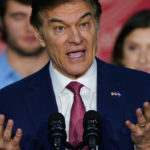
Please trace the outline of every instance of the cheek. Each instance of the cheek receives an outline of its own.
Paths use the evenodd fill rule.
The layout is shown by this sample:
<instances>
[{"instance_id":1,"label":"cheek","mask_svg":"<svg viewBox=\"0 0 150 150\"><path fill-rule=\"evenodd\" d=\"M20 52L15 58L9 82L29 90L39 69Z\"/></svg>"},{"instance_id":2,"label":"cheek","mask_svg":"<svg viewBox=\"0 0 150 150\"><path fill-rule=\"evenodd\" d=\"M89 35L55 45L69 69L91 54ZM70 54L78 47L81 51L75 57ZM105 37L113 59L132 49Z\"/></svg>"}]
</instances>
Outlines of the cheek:
<instances>
[{"instance_id":1,"label":"cheek","mask_svg":"<svg viewBox=\"0 0 150 150\"><path fill-rule=\"evenodd\" d=\"M10 22L11 23L6 22L5 26L8 33L16 33L16 28L15 24L13 24Z\"/></svg>"},{"instance_id":2,"label":"cheek","mask_svg":"<svg viewBox=\"0 0 150 150\"><path fill-rule=\"evenodd\" d=\"M22 31L26 28L25 23L24 21L19 21L17 22L15 21L11 23L11 27L14 31L18 31L18 29L20 33Z\"/></svg>"},{"instance_id":3,"label":"cheek","mask_svg":"<svg viewBox=\"0 0 150 150\"><path fill-rule=\"evenodd\" d=\"M87 33L83 35L83 37L85 40L87 45L92 46L90 47L96 46L97 42L97 38L96 34L88 33Z\"/></svg>"},{"instance_id":4,"label":"cheek","mask_svg":"<svg viewBox=\"0 0 150 150\"><path fill-rule=\"evenodd\" d=\"M138 54L133 52L130 52L129 50L125 52L124 55L124 59L128 60L129 61L133 61L137 59L138 58Z\"/></svg>"},{"instance_id":5,"label":"cheek","mask_svg":"<svg viewBox=\"0 0 150 150\"><path fill-rule=\"evenodd\" d=\"M96 54L97 48L97 36L93 35L95 36L91 36L93 37L88 41L92 43L90 43L91 45L91 50L94 55Z\"/></svg>"},{"instance_id":6,"label":"cheek","mask_svg":"<svg viewBox=\"0 0 150 150\"><path fill-rule=\"evenodd\" d=\"M48 32L45 37L46 40L47 38L47 44L52 45L54 47L63 47L61 46L65 44L64 43L67 38L67 36L57 35L52 31L51 30L49 31Z\"/></svg>"},{"instance_id":7,"label":"cheek","mask_svg":"<svg viewBox=\"0 0 150 150\"><path fill-rule=\"evenodd\" d=\"M148 59L150 64L150 53L149 52L147 57Z\"/></svg>"},{"instance_id":8,"label":"cheek","mask_svg":"<svg viewBox=\"0 0 150 150\"><path fill-rule=\"evenodd\" d=\"M25 33L27 33L23 30L25 29L19 25L18 26L12 25L9 29L8 33L11 34L9 35L14 37L11 37L15 39L16 37L18 40L22 40L22 38L23 38Z\"/></svg>"},{"instance_id":9,"label":"cheek","mask_svg":"<svg viewBox=\"0 0 150 150\"><path fill-rule=\"evenodd\" d=\"M127 48L124 47L123 50L123 57L122 61L123 63L126 67L130 67L130 65L131 65L133 60L132 55Z\"/></svg>"},{"instance_id":10,"label":"cheek","mask_svg":"<svg viewBox=\"0 0 150 150\"><path fill-rule=\"evenodd\" d=\"M57 55L62 55L63 52L64 54L64 49L66 49L66 43L65 45L66 41L65 43L66 37L62 36L57 36L50 33L51 34L47 35L46 40L47 38L46 44L50 53Z\"/></svg>"},{"instance_id":11,"label":"cheek","mask_svg":"<svg viewBox=\"0 0 150 150\"><path fill-rule=\"evenodd\" d=\"M47 47L46 48L48 51L50 57L52 58L53 56L54 59L58 59L58 57L62 55L62 51L64 50L60 49L63 47L56 41L58 40L48 40L46 43ZM50 41L52 42L49 42Z\"/></svg>"},{"instance_id":12,"label":"cheek","mask_svg":"<svg viewBox=\"0 0 150 150\"><path fill-rule=\"evenodd\" d=\"M136 56L138 55L134 55L130 53L125 53L124 56L123 62L125 66L130 68L131 66L131 68L135 65L136 65L138 57Z\"/></svg>"},{"instance_id":13,"label":"cheek","mask_svg":"<svg viewBox=\"0 0 150 150\"><path fill-rule=\"evenodd\" d=\"M150 47L149 47L146 52L147 59L150 61Z\"/></svg>"},{"instance_id":14,"label":"cheek","mask_svg":"<svg viewBox=\"0 0 150 150\"><path fill-rule=\"evenodd\" d=\"M12 27L8 26L7 30L8 36L8 38L17 39L18 39L18 38L22 31L18 30L16 27L10 26ZM18 33L18 31L19 31L19 32Z\"/></svg>"}]
</instances>

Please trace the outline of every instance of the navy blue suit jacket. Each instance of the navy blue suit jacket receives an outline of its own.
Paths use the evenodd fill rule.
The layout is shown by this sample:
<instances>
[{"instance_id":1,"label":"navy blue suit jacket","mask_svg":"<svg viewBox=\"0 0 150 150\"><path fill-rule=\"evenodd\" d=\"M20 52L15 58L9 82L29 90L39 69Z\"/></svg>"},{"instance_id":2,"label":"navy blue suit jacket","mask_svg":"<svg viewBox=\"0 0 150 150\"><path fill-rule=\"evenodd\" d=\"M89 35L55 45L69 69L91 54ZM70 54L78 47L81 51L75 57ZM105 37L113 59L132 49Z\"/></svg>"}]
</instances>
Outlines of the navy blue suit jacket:
<instances>
[{"instance_id":1,"label":"navy blue suit jacket","mask_svg":"<svg viewBox=\"0 0 150 150\"><path fill-rule=\"evenodd\" d=\"M125 121L128 119L136 123L136 108L141 107L144 101L148 101L150 97L150 75L146 73L141 72L123 68L124 67L119 67L105 63L98 59L97 60L97 69L98 67L97 76L97 109L102 119L102 141L98 149L105 150L134 150L133 144L130 137L130 132L125 125ZM0 91L0 113L5 114L7 119L11 118L15 122L13 134L17 128L22 128L23 132L23 137L21 141L21 150L48 150L53 149L48 142L47 133L48 135L47 128L48 116L53 112L57 112L58 110L53 89L49 72L49 63L43 69L36 73L24 79L1 90ZM119 93L119 95L113 95L112 92Z\"/></svg>"}]
</instances>

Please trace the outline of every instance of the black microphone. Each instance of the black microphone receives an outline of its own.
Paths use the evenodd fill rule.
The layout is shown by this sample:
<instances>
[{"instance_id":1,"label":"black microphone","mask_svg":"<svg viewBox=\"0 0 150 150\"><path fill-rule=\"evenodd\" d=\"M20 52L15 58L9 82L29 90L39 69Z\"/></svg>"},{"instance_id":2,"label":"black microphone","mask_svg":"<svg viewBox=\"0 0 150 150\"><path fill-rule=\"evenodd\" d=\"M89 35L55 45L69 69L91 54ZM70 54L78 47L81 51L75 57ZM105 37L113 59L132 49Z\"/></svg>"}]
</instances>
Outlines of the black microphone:
<instances>
[{"instance_id":1,"label":"black microphone","mask_svg":"<svg viewBox=\"0 0 150 150\"><path fill-rule=\"evenodd\" d=\"M53 146L55 150L60 150L65 146L66 142L66 136L67 138L65 128L66 127L65 122L64 116L60 113L56 112L58 113L54 113L49 116L48 123L48 139L49 143Z\"/></svg>"},{"instance_id":2,"label":"black microphone","mask_svg":"<svg viewBox=\"0 0 150 150\"><path fill-rule=\"evenodd\" d=\"M84 116L83 125L84 128L83 139L86 145L88 145L89 149L90 150L96 150L96 147L99 143L100 145L101 139L101 119L99 114L97 114L99 113L93 110L89 110L91 111L87 111Z\"/></svg>"}]
</instances>

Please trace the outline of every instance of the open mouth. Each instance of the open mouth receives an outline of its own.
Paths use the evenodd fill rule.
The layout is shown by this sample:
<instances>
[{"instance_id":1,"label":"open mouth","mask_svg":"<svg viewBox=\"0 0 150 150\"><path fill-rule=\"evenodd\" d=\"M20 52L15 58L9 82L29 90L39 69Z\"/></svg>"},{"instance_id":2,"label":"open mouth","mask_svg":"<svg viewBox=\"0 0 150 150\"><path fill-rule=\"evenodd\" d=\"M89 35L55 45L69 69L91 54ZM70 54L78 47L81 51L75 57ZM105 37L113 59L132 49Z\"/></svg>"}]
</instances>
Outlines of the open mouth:
<instances>
[{"instance_id":1,"label":"open mouth","mask_svg":"<svg viewBox=\"0 0 150 150\"><path fill-rule=\"evenodd\" d=\"M85 55L86 50L77 50L79 51L68 52L67 54L70 59L76 59L84 57Z\"/></svg>"}]
</instances>

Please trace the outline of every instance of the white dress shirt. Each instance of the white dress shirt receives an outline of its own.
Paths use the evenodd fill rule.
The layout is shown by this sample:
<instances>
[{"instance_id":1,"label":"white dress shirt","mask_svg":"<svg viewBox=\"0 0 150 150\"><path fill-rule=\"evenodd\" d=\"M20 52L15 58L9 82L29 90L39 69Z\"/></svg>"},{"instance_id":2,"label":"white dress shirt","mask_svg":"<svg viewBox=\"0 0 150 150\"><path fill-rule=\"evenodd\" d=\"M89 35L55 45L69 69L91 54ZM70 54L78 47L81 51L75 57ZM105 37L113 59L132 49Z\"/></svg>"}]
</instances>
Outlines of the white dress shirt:
<instances>
[{"instance_id":1,"label":"white dress shirt","mask_svg":"<svg viewBox=\"0 0 150 150\"><path fill-rule=\"evenodd\" d=\"M93 63L87 72L82 76L76 80L73 80L63 75L53 68L52 63L50 63L49 70L50 70L50 74L52 81L54 92L56 98L56 102L58 107L58 111L64 115L66 124L67 140L68 140L69 125L71 108L73 103L74 97L73 93L65 87L72 81L76 81L79 82L84 85L81 89L80 92L80 94L81 96L86 109L86 111L91 110L97 110L96 90L97 88L97 64L95 59Z\"/></svg>"},{"instance_id":2,"label":"white dress shirt","mask_svg":"<svg viewBox=\"0 0 150 150\"><path fill-rule=\"evenodd\" d=\"M65 118L66 125L67 141L68 139L70 115L71 109L73 102L74 96L72 92L66 88L65 88L71 81L75 81L79 82L84 85L81 89L80 92L80 94L81 96L86 109L86 111L91 110L97 110L97 70L97 64L95 59L89 70L81 77L76 80L72 80L72 79L66 77L60 73L55 69L53 67L51 63L49 67L50 73L51 78L55 96L58 109L59 112L63 114ZM134 149L136 150L136 146L134 144ZM98 150L98 146L96 149Z\"/></svg>"}]
</instances>

